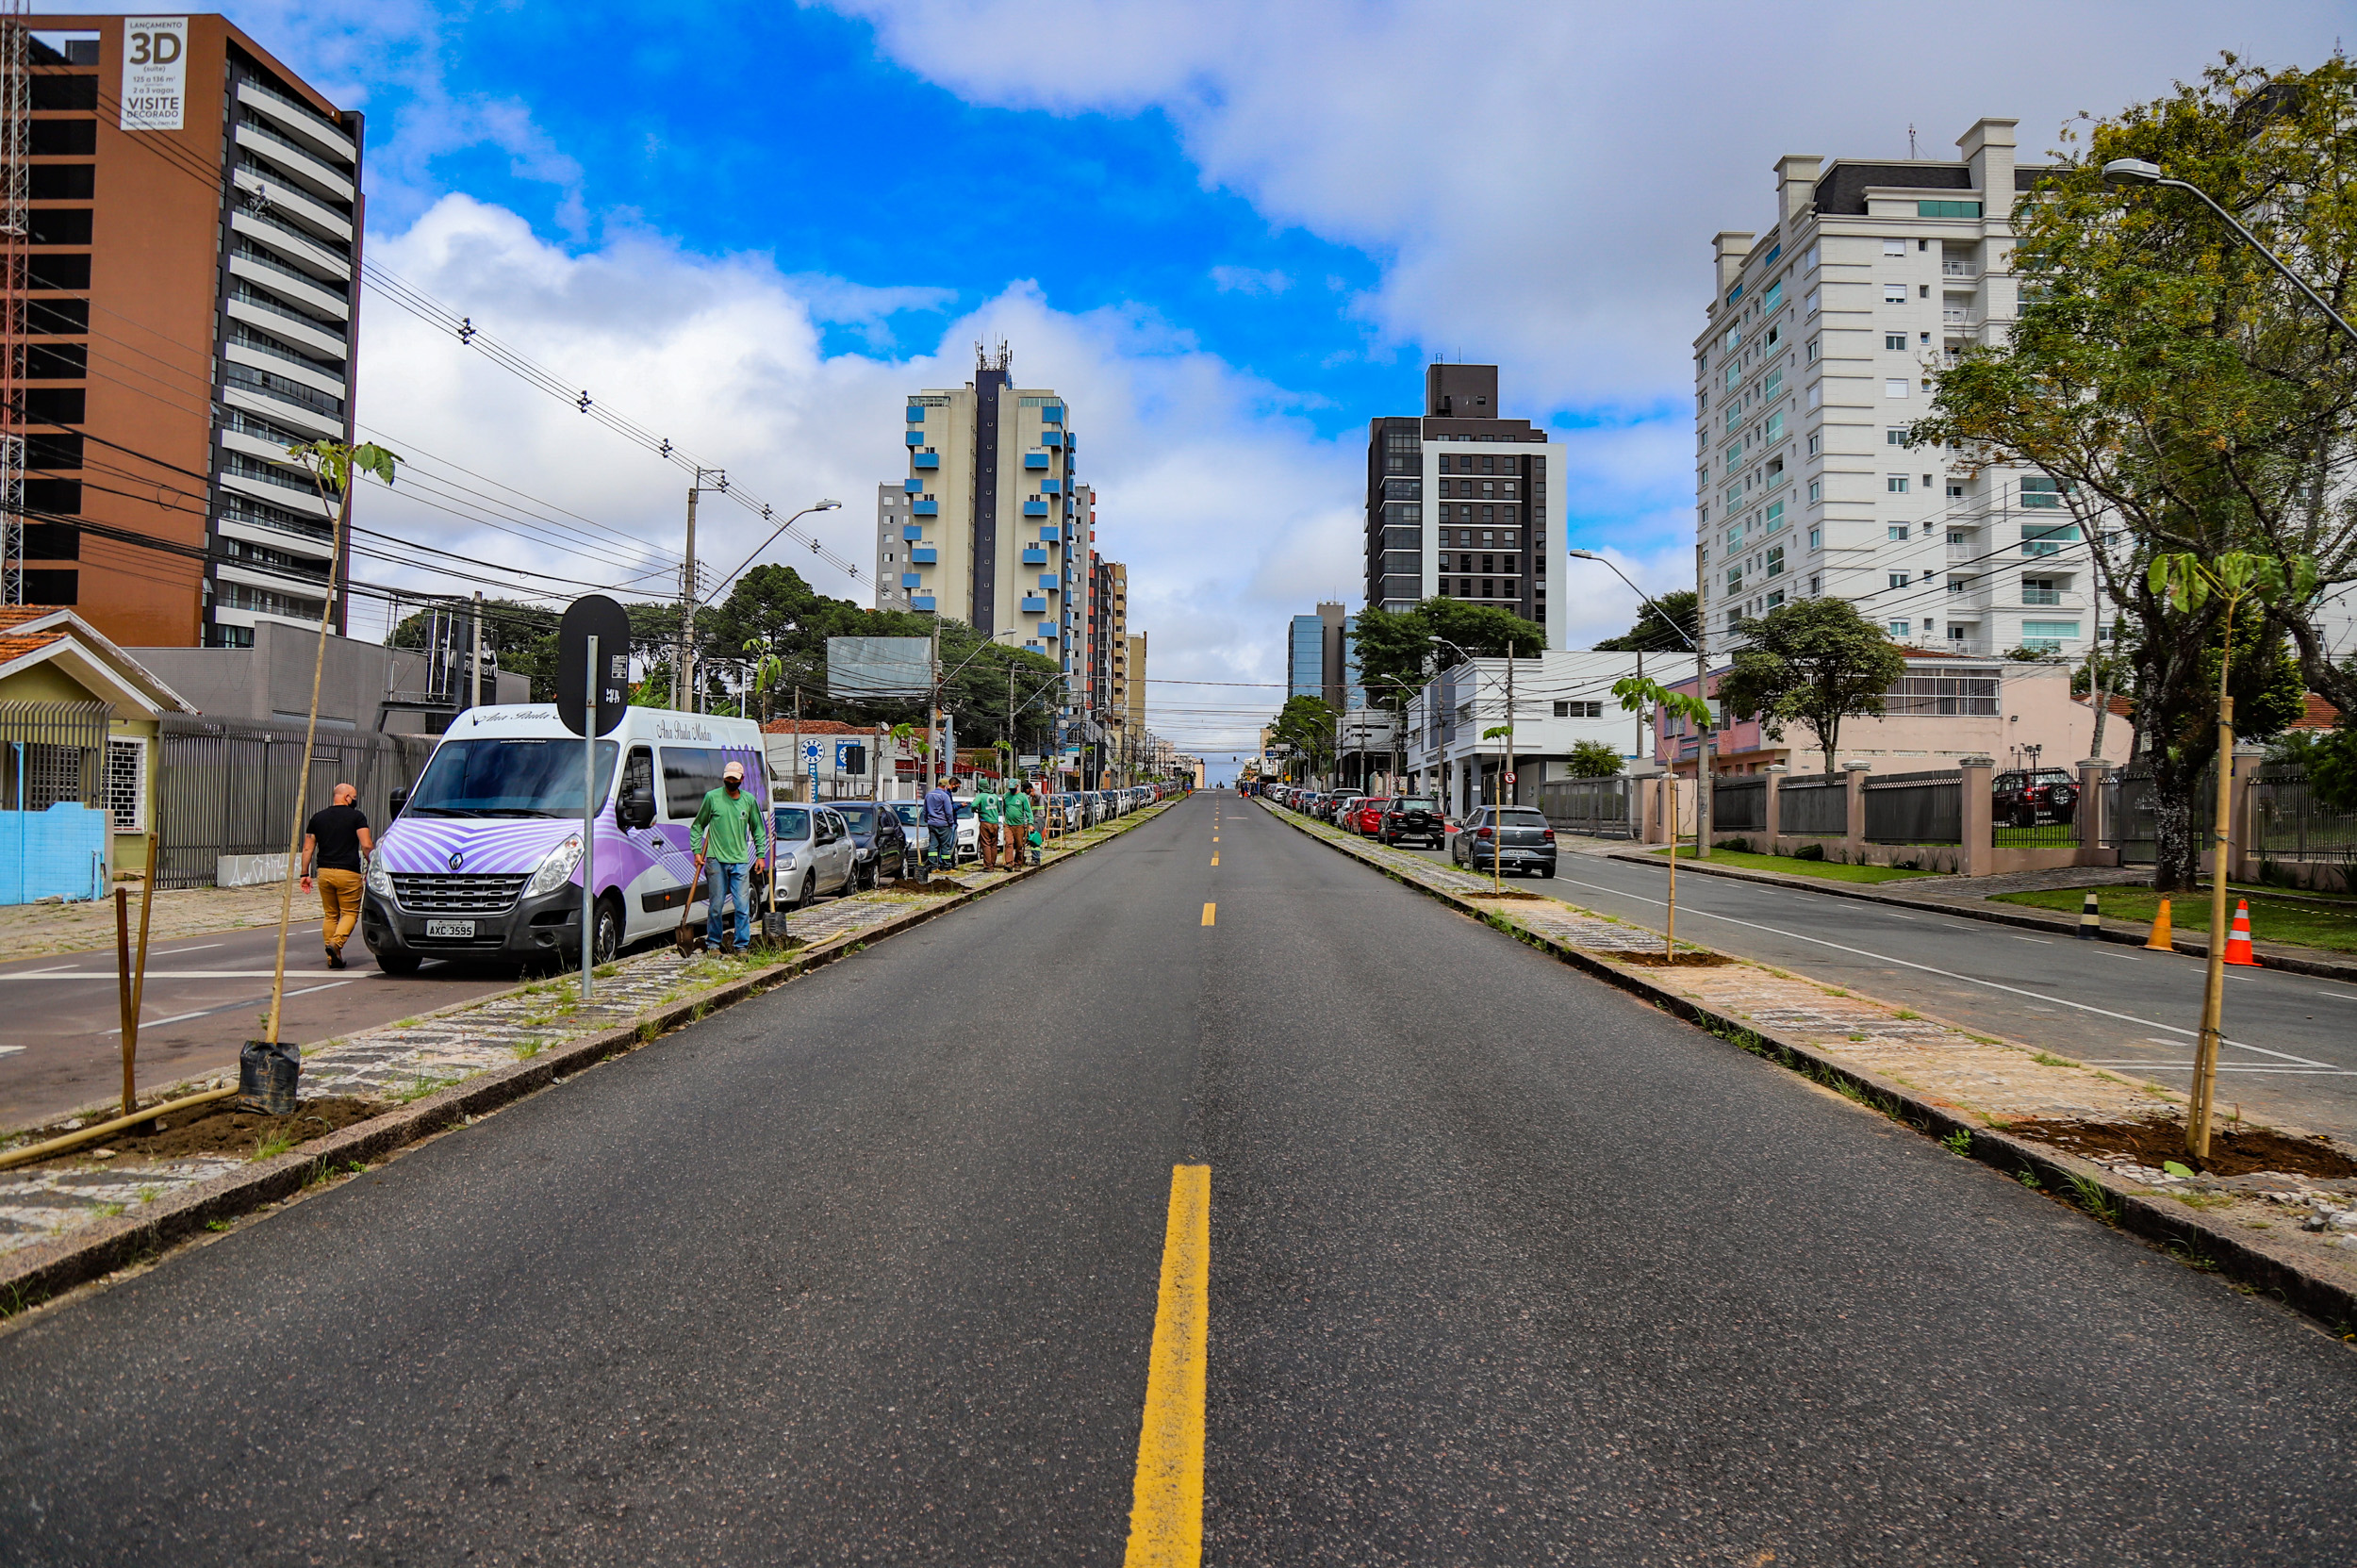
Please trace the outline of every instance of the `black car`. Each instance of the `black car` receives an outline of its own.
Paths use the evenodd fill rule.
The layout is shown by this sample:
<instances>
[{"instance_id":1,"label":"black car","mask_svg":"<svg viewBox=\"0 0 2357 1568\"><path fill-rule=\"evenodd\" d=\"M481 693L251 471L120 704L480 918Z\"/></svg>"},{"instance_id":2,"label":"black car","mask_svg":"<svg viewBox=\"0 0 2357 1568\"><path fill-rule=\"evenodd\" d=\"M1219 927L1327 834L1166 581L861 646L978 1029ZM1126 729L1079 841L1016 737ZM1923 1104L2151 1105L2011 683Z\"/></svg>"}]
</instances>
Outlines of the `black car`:
<instances>
[{"instance_id":1,"label":"black car","mask_svg":"<svg viewBox=\"0 0 2357 1568\"><path fill-rule=\"evenodd\" d=\"M2068 824L2073 820L2079 791L2074 776L2061 768L2011 770L1997 775L1992 782L1994 822L2002 826L2029 829L2042 822Z\"/></svg>"},{"instance_id":2,"label":"black car","mask_svg":"<svg viewBox=\"0 0 2357 1568\"><path fill-rule=\"evenodd\" d=\"M853 882L860 888L875 888L881 880L898 880L907 876L908 834L900 816L891 805L866 801L848 801L830 802L851 831L855 846Z\"/></svg>"},{"instance_id":3,"label":"black car","mask_svg":"<svg viewBox=\"0 0 2357 1568\"><path fill-rule=\"evenodd\" d=\"M1452 859L1475 870L1491 869L1493 860L1500 872L1534 871L1550 879L1556 874L1557 848L1555 832L1538 808L1485 805L1473 812L1463 824L1451 848Z\"/></svg>"},{"instance_id":4,"label":"black car","mask_svg":"<svg viewBox=\"0 0 2357 1568\"><path fill-rule=\"evenodd\" d=\"M1445 817L1436 798L1404 796L1393 798L1386 807L1376 835L1384 845L1396 845L1406 840L1413 840L1432 849L1442 848L1445 837Z\"/></svg>"}]
</instances>

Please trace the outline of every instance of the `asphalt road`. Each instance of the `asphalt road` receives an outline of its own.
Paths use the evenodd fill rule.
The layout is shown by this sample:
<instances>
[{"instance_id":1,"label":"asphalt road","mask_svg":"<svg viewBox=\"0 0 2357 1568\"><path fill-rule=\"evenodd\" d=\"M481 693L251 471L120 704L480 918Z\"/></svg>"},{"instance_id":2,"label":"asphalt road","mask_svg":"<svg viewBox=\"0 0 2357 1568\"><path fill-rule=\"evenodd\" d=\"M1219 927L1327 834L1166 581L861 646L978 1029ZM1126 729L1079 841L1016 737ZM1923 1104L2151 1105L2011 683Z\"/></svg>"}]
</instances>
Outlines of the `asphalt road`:
<instances>
[{"instance_id":1,"label":"asphalt road","mask_svg":"<svg viewBox=\"0 0 2357 1568\"><path fill-rule=\"evenodd\" d=\"M2309 1327L1384 880L1230 798L1198 797L1099 850L602 1067L316 1197L0 1335L0 1560L8 1562L1087 1563L1122 1560L1173 1164L1208 1164L1211 1198L1204 1559L1214 1563L2312 1563L2346 1560L2357 1518L2357 1354Z\"/></svg>"},{"instance_id":2,"label":"asphalt road","mask_svg":"<svg viewBox=\"0 0 2357 1568\"><path fill-rule=\"evenodd\" d=\"M49 955L0 966L0 1128L22 1127L120 1093L121 1018L116 954L111 946L99 952ZM153 943L142 998L137 1081L142 1092L198 1075L236 1066L240 1042L260 1032L256 1025L268 1009L277 938L274 925ZM317 898L298 895L297 924L289 933L282 1036L307 1043L437 1009L515 984L515 970L509 967L431 963L408 978L383 974L357 936L346 947L347 969L329 971L320 943Z\"/></svg>"},{"instance_id":3,"label":"asphalt road","mask_svg":"<svg viewBox=\"0 0 2357 1568\"><path fill-rule=\"evenodd\" d=\"M2187 1089L2205 982L2202 959L2019 930L1922 909L1907 909L1731 879L1681 874L1678 884L1680 933L1687 937L2133 1077ZM2272 1123L2357 1139L2357 986L2275 970L2228 969L2219 1101ZM1520 879L1512 884L1660 930L1664 914L1666 866L1638 865L1595 853L1564 852L1555 880ZM1565 834L1566 851L1592 847Z\"/></svg>"}]
</instances>

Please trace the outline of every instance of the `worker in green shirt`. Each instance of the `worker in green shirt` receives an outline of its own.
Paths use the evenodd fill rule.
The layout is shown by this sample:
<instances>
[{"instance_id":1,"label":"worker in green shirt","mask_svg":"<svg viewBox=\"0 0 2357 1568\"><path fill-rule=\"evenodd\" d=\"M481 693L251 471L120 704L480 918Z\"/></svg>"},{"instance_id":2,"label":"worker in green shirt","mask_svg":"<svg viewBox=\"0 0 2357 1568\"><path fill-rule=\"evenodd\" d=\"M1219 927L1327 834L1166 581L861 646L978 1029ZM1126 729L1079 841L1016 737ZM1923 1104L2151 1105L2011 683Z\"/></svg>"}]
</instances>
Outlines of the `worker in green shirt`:
<instances>
[{"instance_id":1,"label":"worker in green shirt","mask_svg":"<svg viewBox=\"0 0 2357 1568\"><path fill-rule=\"evenodd\" d=\"M974 801L978 824L978 840L982 870L994 869L1000 833L999 796L991 789L980 787L979 783Z\"/></svg>"},{"instance_id":2,"label":"worker in green shirt","mask_svg":"<svg viewBox=\"0 0 2357 1568\"><path fill-rule=\"evenodd\" d=\"M1006 856L1010 869L1023 864L1025 844L1034 816L1030 795L1020 780L1010 779L1006 784L1002 810ZM1035 865L1038 855L1033 851L1030 858Z\"/></svg>"},{"instance_id":3,"label":"worker in green shirt","mask_svg":"<svg viewBox=\"0 0 2357 1568\"><path fill-rule=\"evenodd\" d=\"M721 786L707 792L690 828L691 847L705 875L708 902L706 943L724 954L750 945L749 868L766 866L768 835L761 806L743 789L744 765L733 759L724 766ZM723 904L733 896L735 907L733 941L723 938Z\"/></svg>"}]
</instances>

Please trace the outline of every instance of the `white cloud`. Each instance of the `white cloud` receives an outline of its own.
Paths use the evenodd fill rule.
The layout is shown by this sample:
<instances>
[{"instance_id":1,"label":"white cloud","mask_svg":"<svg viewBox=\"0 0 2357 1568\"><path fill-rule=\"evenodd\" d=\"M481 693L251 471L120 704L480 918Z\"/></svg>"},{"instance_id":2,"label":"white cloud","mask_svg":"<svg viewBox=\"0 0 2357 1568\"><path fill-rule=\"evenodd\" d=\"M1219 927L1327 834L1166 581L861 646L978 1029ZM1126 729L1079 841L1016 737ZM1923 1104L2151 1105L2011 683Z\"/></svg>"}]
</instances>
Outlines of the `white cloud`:
<instances>
[{"instance_id":1,"label":"white cloud","mask_svg":"<svg viewBox=\"0 0 2357 1568\"><path fill-rule=\"evenodd\" d=\"M373 258L621 416L670 437L783 509L827 495L845 508L813 520L830 549L864 566L872 560L875 485L897 478L902 395L969 378L974 340L1011 340L1021 383L1052 386L1070 400L1083 478L1098 488L1098 550L1130 566L1130 626L1150 633L1152 676L1244 682L1280 680L1282 619L1319 595L1356 596L1357 520L1349 506L1364 461L1355 437L1325 441L1302 419L1300 400L1222 361L1151 312L1130 307L1077 315L1051 309L1034 286L1019 283L942 329L933 352L906 357L823 351L819 323L939 306L947 290L860 289L837 279L782 274L762 256L699 257L651 233L625 230L579 254L540 239L515 212L451 195L403 232L371 238ZM682 538L684 475L418 319L372 297L363 318L361 420L371 434L416 461L393 496L363 488L359 523L478 560L668 595ZM1213 730L1247 738L1279 693L1152 686L1150 700L1173 736L1208 743ZM517 521L526 537L422 508L405 496L454 486L489 488L453 468L492 475L531 494L554 525ZM725 571L756 547L767 528L740 509L707 500L700 514L700 555ZM823 591L868 602L870 593L788 541L764 557L792 564ZM371 563L363 576L401 583L398 569Z\"/></svg>"},{"instance_id":2,"label":"white cloud","mask_svg":"<svg viewBox=\"0 0 2357 1568\"><path fill-rule=\"evenodd\" d=\"M1279 295L1291 288L1294 280L1282 271L1254 269L1222 265L1211 268L1210 275L1216 288L1223 292L1240 292L1251 295Z\"/></svg>"}]
</instances>

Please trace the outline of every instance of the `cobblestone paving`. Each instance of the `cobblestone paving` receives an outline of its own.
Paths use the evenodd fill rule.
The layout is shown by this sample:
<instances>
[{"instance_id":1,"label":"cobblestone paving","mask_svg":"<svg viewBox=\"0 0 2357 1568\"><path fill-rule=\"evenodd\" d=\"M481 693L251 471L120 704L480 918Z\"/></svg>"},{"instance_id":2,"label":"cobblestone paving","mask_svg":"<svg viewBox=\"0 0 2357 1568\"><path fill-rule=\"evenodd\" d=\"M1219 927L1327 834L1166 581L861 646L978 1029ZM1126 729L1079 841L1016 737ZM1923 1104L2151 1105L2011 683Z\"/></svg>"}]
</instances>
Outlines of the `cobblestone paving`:
<instances>
[{"instance_id":1,"label":"cobblestone paving","mask_svg":"<svg viewBox=\"0 0 2357 1568\"><path fill-rule=\"evenodd\" d=\"M628 1024L651 1010L731 981L768 961L703 954L684 958L668 946L623 959L600 970L588 1006L580 1004L578 972L538 981L444 1014L396 1022L305 1048L302 1090L305 1098L356 1097L387 1100L412 1100L485 1072L528 1059L547 1048ZM0 1175L0 1254L39 1243L247 1164L239 1156L206 1156L146 1164L103 1161L88 1150ZM924 894L880 890L820 901L790 916L790 933L813 949L857 940L862 933L935 900ZM1152 810L1063 839L1043 858L1051 864L1138 825ZM941 880L965 890L983 891L1006 882L1011 872L967 870ZM175 1094L228 1086L235 1078L223 1076L176 1086Z\"/></svg>"}]
</instances>

